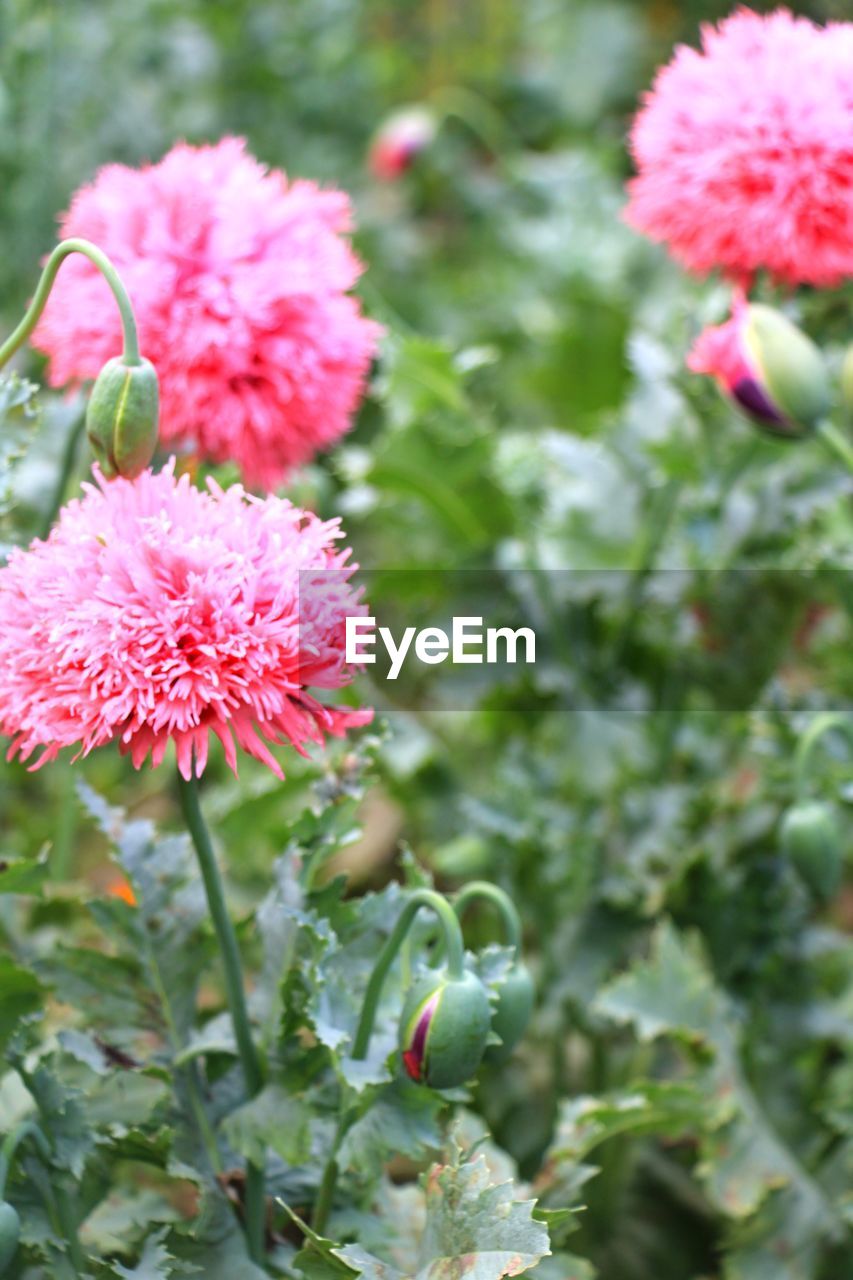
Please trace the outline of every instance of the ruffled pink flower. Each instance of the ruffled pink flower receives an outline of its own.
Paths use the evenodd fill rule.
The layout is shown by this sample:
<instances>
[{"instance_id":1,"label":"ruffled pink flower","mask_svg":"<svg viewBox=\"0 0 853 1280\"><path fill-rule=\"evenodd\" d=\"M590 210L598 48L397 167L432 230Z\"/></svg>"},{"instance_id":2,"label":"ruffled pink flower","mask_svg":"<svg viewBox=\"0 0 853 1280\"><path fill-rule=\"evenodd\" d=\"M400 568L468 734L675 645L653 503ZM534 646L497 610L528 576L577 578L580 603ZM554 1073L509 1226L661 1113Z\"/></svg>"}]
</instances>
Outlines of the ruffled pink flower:
<instances>
[{"instance_id":1,"label":"ruffled pink flower","mask_svg":"<svg viewBox=\"0 0 853 1280\"><path fill-rule=\"evenodd\" d=\"M268 170L246 152L243 140L227 138L212 146L177 145L158 163L138 170L111 164L75 196L61 226L62 236L80 236L97 243L112 259L127 285L137 313L143 350L158 370L161 394L162 440L189 446L213 462L237 461L247 483L273 489L296 467L332 445L350 428L381 328L362 315L358 301L348 294L363 269L346 238L352 223L349 197L306 181L289 182L279 170ZM121 351L119 319L104 281L87 260L75 255L64 264L34 341L49 357L48 378L54 386L95 377L106 360Z\"/></svg>"},{"instance_id":2,"label":"ruffled pink flower","mask_svg":"<svg viewBox=\"0 0 853 1280\"><path fill-rule=\"evenodd\" d=\"M336 521L325 523L278 497L254 498L237 485L224 490L211 481L206 492L193 487L186 475L176 480L173 462L163 472L107 482L95 471L96 484L65 508L49 538L13 552L0 572L0 730L14 737L8 754L26 759L42 748L36 767L55 758L62 747L78 746L80 755L115 740L139 768L148 755L159 765L172 739L183 777L204 771L211 732L222 741L229 766L236 770L236 744L283 776L267 743L290 743L299 750L371 719L371 711L325 707L308 690L341 688L351 676L345 660L345 615L362 612L347 550L334 546L341 535Z\"/></svg>"},{"instance_id":3,"label":"ruffled pink flower","mask_svg":"<svg viewBox=\"0 0 853 1280\"><path fill-rule=\"evenodd\" d=\"M782 9L764 17L742 8L718 26L703 27L701 52L681 45L659 74L635 121L630 140L639 175L629 184L628 222L654 240L665 243L682 266L701 275L717 267L740 280L763 268L780 281L832 287L853 273L853 23L834 23L823 29Z\"/></svg>"}]
</instances>

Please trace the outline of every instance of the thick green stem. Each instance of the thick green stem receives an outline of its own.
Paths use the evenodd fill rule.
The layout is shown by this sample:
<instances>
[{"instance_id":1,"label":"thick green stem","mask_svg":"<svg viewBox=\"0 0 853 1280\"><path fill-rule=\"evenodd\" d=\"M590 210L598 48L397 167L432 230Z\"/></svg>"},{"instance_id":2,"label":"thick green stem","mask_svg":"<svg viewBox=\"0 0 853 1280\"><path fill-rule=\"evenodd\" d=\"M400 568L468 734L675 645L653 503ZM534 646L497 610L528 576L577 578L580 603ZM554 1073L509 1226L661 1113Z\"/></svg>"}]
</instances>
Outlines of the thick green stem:
<instances>
[{"instance_id":1,"label":"thick green stem","mask_svg":"<svg viewBox=\"0 0 853 1280\"><path fill-rule=\"evenodd\" d=\"M506 943L514 949L516 960L520 957L522 942L522 927L518 911L509 896L497 886L485 881L472 881L464 887L454 899L453 904L457 915L460 919L465 909L474 899L485 899L492 903L500 913L504 928Z\"/></svg>"},{"instance_id":2,"label":"thick green stem","mask_svg":"<svg viewBox=\"0 0 853 1280\"><path fill-rule=\"evenodd\" d=\"M805 798L808 791L808 774L813 754L819 742L825 734L833 730L842 730L853 744L853 718L847 713L827 712L817 716L801 737L797 747L794 764L795 788L798 799Z\"/></svg>"},{"instance_id":3,"label":"thick green stem","mask_svg":"<svg viewBox=\"0 0 853 1280\"><path fill-rule=\"evenodd\" d=\"M322 1236L325 1231L337 1184L339 1170L336 1157L342 1140L349 1126L341 1124L333 1145L333 1150L326 1164L312 1216L312 1228L316 1234Z\"/></svg>"},{"instance_id":4,"label":"thick green stem","mask_svg":"<svg viewBox=\"0 0 853 1280\"><path fill-rule=\"evenodd\" d=\"M197 855L224 971L226 993L233 1024L236 1043L248 1097L254 1097L263 1086L263 1070L259 1054L252 1035L245 995L238 944L226 903L223 885L210 838L199 804L197 778L193 775L188 781L179 776L179 787L183 812ZM248 1163L246 1173L245 1211L246 1215L246 1232L250 1255L257 1264L262 1262L264 1251L265 1212L264 1173L263 1167Z\"/></svg>"},{"instance_id":5,"label":"thick green stem","mask_svg":"<svg viewBox=\"0 0 853 1280\"><path fill-rule=\"evenodd\" d=\"M411 897L404 908L375 965L365 995L351 1055L354 1060L364 1059L367 1053L382 990L386 977L416 915L425 906L435 912L441 924L448 962L448 972L452 979L461 979L464 969L464 945L458 920L448 902L441 895L430 890L418 890Z\"/></svg>"},{"instance_id":6,"label":"thick green stem","mask_svg":"<svg viewBox=\"0 0 853 1280\"><path fill-rule=\"evenodd\" d=\"M77 1227L77 1216L67 1190L63 1183L57 1178L51 1188L59 1225L68 1247L68 1257L76 1274L81 1277L87 1272L85 1257L79 1241ZM48 1141L38 1124L31 1120L25 1120L7 1135L0 1150L0 1202L5 1198L6 1185L10 1164L19 1145L29 1137L34 1141L44 1161L50 1165L52 1158L52 1150Z\"/></svg>"},{"instance_id":7,"label":"thick green stem","mask_svg":"<svg viewBox=\"0 0 853 1280\"><path fill-rule=\"evenodd\" d=\"M853 446L833 424L827 421L823 421L816 428L818 434L834 454L845 464L849 471L853 474Z\"/></svg>"},{"instance_id":8,"label":"thick green stem","mask_svg":"<svg viewBox=\"0 0 853 1280\"><path fill-rule=\"evenodd\" d=\"M425 906L435 913L440 923L451 978L461 979L464 969L464 944L458 918L447 900L431 890L418 890L409 898L381 952L371 975L362 1006L351 1055L354 1060L362 1060L366 1057L384 982L419 910ZM340 1119L324 1171L312 1217L312 1227L320 1236L324 1232L336 1190L338 1174L337 1157L343 1140L352 1124L352 1120L344 1113Z\"/></svg>"},{"instance_id":9,"label":"thick green stem","mask_svg":"<svg viewBox=\"0 0 853 1280\"><path fill-rule=\"evenodd\" d=\"M48 258L29 308L15 330L0 348L0 366L4 365L31 335L43 312L61 264L71 254L77 252L85 256L98 268L112 291L120 311L123 330L123 360L126 365L139 365L140 356L136 323L129 296L122 281L109 259L97 246L83 239L72 238L58 244Z\"/></svg>"}]
</instances>

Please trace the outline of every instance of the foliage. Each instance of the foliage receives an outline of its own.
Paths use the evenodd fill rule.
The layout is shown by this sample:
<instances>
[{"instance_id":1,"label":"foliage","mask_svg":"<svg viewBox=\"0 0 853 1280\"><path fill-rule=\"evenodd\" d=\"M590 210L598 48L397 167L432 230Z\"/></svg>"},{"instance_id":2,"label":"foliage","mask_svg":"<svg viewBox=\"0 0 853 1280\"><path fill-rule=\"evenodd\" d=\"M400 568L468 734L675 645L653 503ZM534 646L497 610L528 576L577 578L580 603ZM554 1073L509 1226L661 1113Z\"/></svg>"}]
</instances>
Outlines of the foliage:
<instances>
[{"instance_id":1,"label":"foliage","mask_svg":"<svg viewBox=\"0 0 853 1280\"><path fill-rule=\"evenodd\" d=\"M50 1159L25 1142L6 1188L24 1226L12 1277L73 1276L50 1190L72 1189L92 1276L259 1278L240 1231L244 1158L266 1155L269 1187L268 1272L316 1280L473 1274L485 1280L529 1270L543 1280L837 1280L853 1267L853 1090L849 744L831 732L813 758L807 791L839 815L846 875L829 902L816 897L779 840L782 818L797 796L795 745L819 711L850 708L850 477L814 438L793 446L762 439L683 364L700 328L724 317L727 293L718 282L690 282L621 223L625 120L657 61L727 4L388 4L379 0L55 6L37 0L6 5L0 55L4 258L0 272L5 327L12 328L69 193L102 162L158 155L175 140L242 131L265 161L354 190L366 307L388 330L356 431L293 485L293 499L343 521L377 612L405 603L441 620L460 612L474 578L549 639L534 670L484 682L474 668L393 694L362 677L387 727L307 760L288 759L284 786L246 760L237 781L214 759L203 792L250 981L250 1013L268 1073L262 1093L245 1096L200 879L164 770L135 773L111 750L34 773L0 765L0 1048L0 1134L37 1110L52 1139ZM470 1090L441 1095L410 1082L396 1063L396 1022L408 982L429 953L429 927L391 974L366 1062L349 1056L361 1001L376 956L411 891L434 883L448 891L482 875L505 887L520 909L538 997L532 1028L509 1062L484 1067ZM37 421L25 376L0 385L2 541L23 542L42 527L77 407L46 391ZM379 185L365 169L368 140L391 107L453 91L458 97L432 148L399 183ZM758 293L807 327L838 372L849 335L850 289L779 298L761 281ZM495 985L508 960L487 907L465 916L466 939ZM310 1219L332 1151L341 1172L328 1225L315 1232ZM71 453L70 495L89 467L83 448ZM818 2L796 10L841 17L841 7Z\"/></svg>"}]
</instances>

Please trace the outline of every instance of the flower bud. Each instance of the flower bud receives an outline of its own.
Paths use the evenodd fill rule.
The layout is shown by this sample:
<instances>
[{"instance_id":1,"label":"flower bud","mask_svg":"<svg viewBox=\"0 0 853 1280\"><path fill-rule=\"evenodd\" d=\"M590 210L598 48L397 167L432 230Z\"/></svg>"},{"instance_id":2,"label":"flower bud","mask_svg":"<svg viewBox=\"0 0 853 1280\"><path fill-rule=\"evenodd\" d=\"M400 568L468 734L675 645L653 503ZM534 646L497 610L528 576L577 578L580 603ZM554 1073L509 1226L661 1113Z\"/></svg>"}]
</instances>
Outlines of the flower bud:
<instances>
[{"instance_id":1,"label":"flower bud","mask_svg":"<svg viewBox=\"0 0 853 1280\"><path fill-rule=\"evenodd\" d=\"M4 1276L14 1257L20 1240L21 1228L19 1215L12 1205L4 1201L0 1201L0 1276Z\"/></svg>"},{"instance_id":2,"label":"flower bud","mask_svg":"<svg viewBox=\"0 0 853 1280\"><path fill-rule=\"evenodd\" d=\"M491 1024L491 1006L484 984L472 973L466 972L458 979L428 975L414 985L405 1002L400 1025L400 1047L405 1069L412 1079L438 1089L457 1087L463 1084L475 1074L483 1059Z\"/></svg>"},{"instance_id":3,"label":"flower bud","mask_svg":"<svg viewBox=\"0 0 853 1280\"><path fill-rule=\"evenodd\" d=\"M765 305L740 302L735 307L731 319L722 325L705 330L694 345L687 362L691 371L713 375L725 393L756 425L774 436L793 439L804 435L826 415L830 404L829 376L822 354L815 344L780 312Z\"/></svg>"},{"instance_id":4,"label":"flower bud","mask_svg":"<svg viewBox=\"0 0 853 1280\"><path fill-rule=\"evenodd\" d=\"M135 478L147 467L153 456L158 438L159 394L156 371L148 360L143 359L136 365L125 364L121 357L107 361L94 383L86 414L86 428L89 441L104 475L109 478L119 475L128 478Z\"/></svg>"},{"instance_id":5,"label":"flower bud","mask_svg":"<svg viewBox=\"0 0 853 1280\"><path fill-rule=\"evenodd\" d=\"M840 832L835 818L829 806L819 801L804 801L796 804L787 811L782 822L781 841L783 849L816 899L823 901L830 899L838 889L842 873L842 848Z\"/></svg>"},{"instance_id":6,"label":"flower bud","mask_svg":"<svg viewBox=\"0 0 853 1280\"><path fill-rule=\"evenodd\" d=\"M521 963L516 963L498 989L498 1002L492 1017L492 1029L501 1040L501 1045L488 1045L485 1056L489 1062L500 1063L508 1058L526 1030L532 1013L535 994L533 980L527 967Z\"/></svg>"},{"instance_id":7,"label":"flower bud","mask_svg":"<svg viewBox=\"0 0 853 1280\"><path fill-rule=\"evenodd\" d=\"M368 165L373 175L381 180L392 181L410 169L415 160L433 141L437 133L438 123L434 114L429 108L422 106L412 106L398 111L389 116L376 133L369 152Z\"/></svg>"}]
</instances>

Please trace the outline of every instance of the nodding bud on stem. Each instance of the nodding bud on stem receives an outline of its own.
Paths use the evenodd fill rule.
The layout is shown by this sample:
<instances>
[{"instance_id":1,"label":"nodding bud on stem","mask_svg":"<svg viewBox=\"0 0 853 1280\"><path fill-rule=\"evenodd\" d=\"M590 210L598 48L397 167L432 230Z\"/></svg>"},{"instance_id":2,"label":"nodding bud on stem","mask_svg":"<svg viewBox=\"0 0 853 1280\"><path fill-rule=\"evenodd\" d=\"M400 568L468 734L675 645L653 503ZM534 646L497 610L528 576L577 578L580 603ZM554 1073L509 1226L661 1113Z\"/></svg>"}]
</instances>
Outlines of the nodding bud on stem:
<instances>
[{"instance_id":1,"label":"nodding bud on stem","mask_svg":"<svg viewBox=\"0 0 853 1280\"><path fill-rule=\"evenodd\" d=\"M714 376L725 393L747 417L763 430L777 437L795 439L804 435L828 414L830 395L828 371L820 350L807 336L780 312L768 306L740 301L735 304L732 318L723 325L705 330L694 345L687 362L692 371Z\"/></svg>"},{"instance_id":2,"label":"nodding bud on stem","mask_svg":"<svg viewBox=\"0 0 853 1280\"><path fill-rule=\"evenodd\" d=\"M500 1039L500 1045L489 1045L484 1058L491 1063L500 1063L507 1059L523 1036L532 1015L535 993L533 981L529 971L523 963L517 961L498 988L497 1003L492 1018L492 1029Z\"/></svg>"},{"instance_id":3,"label":"nodding bud on stem","mask_svg":"<svg viewBox=\"0 0 853 1280\"><path fill-rule=\"evenodd\" d=\"M837 821L829 806L817 800L799 801L789 809L783 819L781 831L782 848L817 901L826 901L833 897L840 884L843 867L843 855L841 837Z\"/></svg>"},{"instance_id":4,"label":"nodding bud on stem","mask_svg":"<svg viewBox=\"0 0 853 1280\"><path fill-rule=\"evenodd\" d=\"M435 114L429 107L416 105L398 110L388 117L379 128L371 144L368 161L370 169L374 176L385 181L392 181L410 169L417 157L433 143L438 129L438 120Z\"/></svg>"},{"instance_id":5,"label":"nodding bud on stem","mask_svg":"<svg viewBox=\"0 0 853 1280\"><path fill-rule=\"evenodd\" d=\"M491 1026L491 1005L484 985L473 973L467 972L457 979L427 975L414 985L405 1002L400 1025L400 1047L405 1068L411 1079L438 1089L461 1086L474 1075L482 1062Z\"/></svg>"},{"instance_id":6,"label":"nodding bud on stem","mask_svg":"<svg viewBox=\"0 0 853 1280\"><path fill-rule=\"evenodd\" d=\"M86 414L87 436L104 475L108 478L119 476L132 479L146 469L154 454L158 437L159 405L158 379L153 365L145 358L134 364L125 363L123 356L107 361L94 383Z\"/></svg>"},{"instance_id":7,"label":"nodding bud on stem","mask_svg":"<svg viewBox=\"0 0 853 1280\"><path fill-rule=\"evenodd\" d=\"M14 1257L20 1240L21 1226L19 1215L13 1206L4 1201L0 1201L0 1276L4 1276Z\"/></svg>"}]
</instances>

